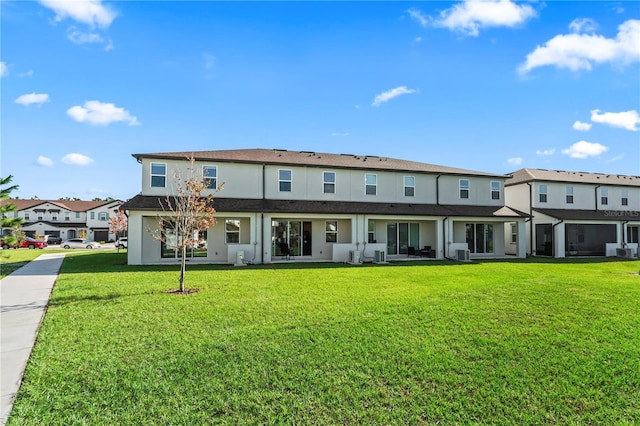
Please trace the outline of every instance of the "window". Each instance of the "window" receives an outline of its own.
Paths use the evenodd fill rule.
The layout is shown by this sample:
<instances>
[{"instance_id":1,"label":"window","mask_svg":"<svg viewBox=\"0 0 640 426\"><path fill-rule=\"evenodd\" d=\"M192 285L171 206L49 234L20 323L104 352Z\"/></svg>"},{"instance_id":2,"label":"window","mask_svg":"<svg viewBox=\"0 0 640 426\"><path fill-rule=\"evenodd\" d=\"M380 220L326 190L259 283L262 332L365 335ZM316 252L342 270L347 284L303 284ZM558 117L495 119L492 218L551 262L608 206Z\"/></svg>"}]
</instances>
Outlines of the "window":
<instances>
[{"instance_id":1,"label":"window","mask_svg":"<svg viewBox=\"0 0 640 426\"><path fill-rule=\"evenodd\" d=\"M215 166L210 166L207 165L203 166L203 176L206 180L208 190L209 189L217 189L217 167Z\"/></svg>"},{"instance_id":2,"label":"window","mask_svg":"<svg viewBox=\"0 0 640 426\"><path fill-rule=\"evenodd\" d=\"M90 212L90 219L93 220L95 219L95 212Z\"/></svg>"},{"instance_id":3,"label":"window","mask_svg":"<svg viewBox=\"0 0 640 426\"><path fill-rule=\"evenodd\" d=\"M574 194L573 187L571 186L567 186L566 189L566 203L569 204L573 204L574 200Z\"/></svg>"},{"instance_id":4,"label":"window","mask_svg":"<svg viewBox=\"0 0 640 426\"><path fill-rule=\"evenodd\" d=\"M326 242L329 243L336 243L337 241L338 226L337 221L326 221L325 234L326 232Z\"/></svg>"},{"instance_id":5,"label":"window","mask_svg":"<svg viewBox=\"0 0 640 426\"><path fill-rule=\"evenodd\" d=\"M608 189L606 188L602 188L601 191L601 204L604 205L608 205Z\"/></svg>"},{"instance_id":6,"label":"window","mask_svg":"<svg viewBox=\"0 0 640 426\"><path fill-rule=\"evenodd\" d=\"M415 177L413 176L404 176L404 195L407 197L413 197L415 194Z\"/></svg>"},{"instance_id":7,"label":"window","mask_svg":"<svg viewBox=\"0 0 640 426\"><path fill-rule=\"evenodd\" d=\"M52 213L52 217L51 220L53 221L57 221L58 219L57 213Z\"/></svg>"},{"instance_id":8,"label":"window","mask_svg":"<svg viewBox=\"0 0 640 426\"><path fill-rule=\"evenodd\" d=\"M70 221L70 214L69 212L65 212L64 216L64 220L66 221Z\"/></svg>"},{"instance_id":9,"label":"window","mask_svg":"<svg viewBox=\"0 0 640 426\"><path fill-rule=\"evenodd\" d=\"M624 206L628 206L628 190L621 190L621 205Z\"/></svg>"},{"instance_id":10,"label":"window","mask_svg":"<svg viewBox=\"0 0 640 426\"><path fill-rule=\"evenodd\" d=\"M470 185L469 184L469 180L465 179L460 179L459 182L459 193L460 199L468 199L469 197L469 189Z\"/></svg>"},{"instance_id":11,"label":"window","mask_svg":"<svg viewBox=\"0 0 640 426\"><path fill-rule=\"evenodd\" d=\"M329 194L334 194L335 192L335 188L336 176L335 172L325 172L327 171L323 172L323 189L324 193Z\"/></svg>"},{"instance_id":12,"label":"window","mask_svg":"<svg viewBox=\"0 0 640 426\"><path fill-rule=\"evenodd\" d=\"M18 218L19 217L19 213L20 212L17 211L13 212L13 214L14 218Z\"/></svg>"},{"instance_id":13,"label":"window","mask_svg":"<svg viewBox=\"0 0 640 426\"><path fill-rule=\"evenodd\" d=\"M108 219L108 213L104 212L99 212L98 215L98 220L101 221L107 221Z\"/></svg>"},{"instance_id":14,"label":"window","mask_svg":"<svg viewBox=\"0 0 640 426\"><path fill-rule=\"evenodd\" d=\"M43 213L39 212L37 214L37 220L41 221L42 219L43 221L43 215L44 217Z\"/></svg>"},{"instance_id":15,"label":"window","mask_svg":"<svg viewBox=\"0 0 640 426\"><path fill-rule=\"evenodd\" d=\"M369 219L368 224L368 243L376 243L375 225L375 221Z\"/></svg>"},{"instance_id":16,"label":"window","mask_svg":"<svg viewBox=\"0 0 640 426\"><path fill-rule=\"evenodd\" d=\"M180 239L178 234L175 229L175 223L171 221L165 221L162 225L162 238L160 246L161 248L161 258L172 258L176 259L181 257L181 250L179 250ZM201 257L207 257L207 231L194 231L186 251L186 258Z\"/></svg>"},{"instance_id":17,"label":"window","mask_svg":"<svg viewBox=\"0 0 640 426\"><path fill-rule=\"evenodd\" d=\"M24 217L25 220L30 220L30 216L29 212L25 212Z\"/></svg>"},{"instance_id":18,"label":"window","mask_svg":"<svg viewBox=\"0 0 640 426\"><path fill-rule=\"evenodd\" d=\"M279 191L282 192L291 192L292 186L292 170L280 169L279 172Z\"/></svg>"},{"instance_id":19,"label":"window","mask_svg":"<svg viewBox=\"0 0 640 426\"><path fill-rule=\"evenodd\" d=\"M229 219L225 221L225 240L226 244L238 244L240 240L239 235L240 237L240 220L234 219Z\"/></svg>"},{"instance_id":20,"label":"window","mask_svg":"<svg viewBox=\"0 0 640 426\"><path fill-rule=\"evenodd\" d=\"M513 244L517 243L517 224L511 224L510 229L511 227L511 237L510 242Z\"/></svg>"},{"instance_id":21,"label":"window","mask_svg":"<svg viewBox=\"0 0 640 426\"><path fill-rule=\"evenodd\" d=\"M366 195L376 195L377 193L377 175L373 174L366 174L365 177L365 191Z\"/></svg>"},{"instance_id":22,"label":"window","mask_svg":"<svg viewBox=\"0 0 640 426\"><path fill-rule=\"evenodd\" d=\"M166 163L151 163L151 187L166 187Z\"/></svg>"},{"instance_id":23,"label":"window","mask_svg":"<svg viewBox=\"0 0 640 426\"><path fill-rule=\"evenodd\" d=\"M547 201L547 185L545 184L540 184L539 187L539 202L542 203L546 203Z\"/></svg>"},{"instance_id":24,"label":"window","mask_svg":"<svg viewBox=\"0 0 640 426\"><path fill-rule=\"evenodd\" d=\"M500 200L500 193L501 185L499 181L491 181L491 199L494 200Z\"/></svg>"},{"instance_id":25,"label":"window","mask_svg":"<svg viewBox=\"0 0 640 426\"><path fill-rule=\"evenodd\" d=\"M80 218L80 212L75 212L75 218L78 219Z\"/></svg>"},{"instance_id":26,"label":"window","mask_svg":"<svg viewBox=\"0 0 640 426\"><path fill-rule=\"evenodd\" d=\"M493 253L494 251L493 224L486 224L477 223L473 224L466 224L466 241L471 253Z\"/></svg>"}]
</instances>

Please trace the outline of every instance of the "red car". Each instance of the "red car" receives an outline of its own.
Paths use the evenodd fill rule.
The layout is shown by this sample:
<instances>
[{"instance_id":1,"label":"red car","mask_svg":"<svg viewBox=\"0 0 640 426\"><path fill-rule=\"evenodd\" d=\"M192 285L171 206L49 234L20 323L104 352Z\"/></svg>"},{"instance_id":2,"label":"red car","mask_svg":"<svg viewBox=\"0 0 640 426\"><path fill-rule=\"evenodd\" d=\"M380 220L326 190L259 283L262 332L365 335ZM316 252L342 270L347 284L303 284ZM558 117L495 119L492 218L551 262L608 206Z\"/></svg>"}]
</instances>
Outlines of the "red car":
<instances>
[{"instance_id":1,"label":"red car","mask_svg":"<svg viewBox=\"0 0 640 426\"><path fill-rule=\"evenodd\" d=\"M24 248L35 249L35 248L42 249L47 246L47 241L38 240L28 237L18 247ZM3 249L8 248L18 248L17 245L9 245L2 241L0 243Z\"/></svg>"}]
</instances>

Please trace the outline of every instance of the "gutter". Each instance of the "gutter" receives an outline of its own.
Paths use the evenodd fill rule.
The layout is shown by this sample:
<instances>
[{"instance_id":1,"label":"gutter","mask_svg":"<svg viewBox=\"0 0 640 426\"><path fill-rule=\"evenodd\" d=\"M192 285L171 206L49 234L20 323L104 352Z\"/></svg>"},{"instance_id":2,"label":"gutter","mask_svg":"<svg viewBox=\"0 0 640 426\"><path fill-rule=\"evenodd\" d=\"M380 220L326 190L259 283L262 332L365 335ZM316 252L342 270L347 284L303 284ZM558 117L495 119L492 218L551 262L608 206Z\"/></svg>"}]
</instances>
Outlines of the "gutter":
<instances>
[{"instance_id":1,"label":"gutter","mask_svg":"<svg viewBox=\"0 0 640 426\"><path fill-rule=\"evenodd\" d=\"M449 218L449 216L447 216L443 218L443 225L442 223L443 231L443 258L449 260L454 261L457 259L454 259L450 258L447 254L446 227L445 223Z\"/></svg>"},{"instance_id":2,"label":"gutter","mask_svg":"<svg viewBox=\"0 0 640 426\"><path fill-rule=\"evenodd\" d=\"M597 185L594 189L595 201L595 210L597 213L598 209L598 194L597 189L601 187L601 185Z\"/></svg>"},{"instance_id":3,"label":"gutter","mask_svg":"<svg viewBox=\"0 0 640 426\"><path fill-rule=\"evenodd\" d=\"M264 265L265 242L264 235L264 212L261 212L260 231L260 239L262 243L261 246L261 264ZM263 162L262 167L262 196L263 202L266 197L265 190L266 186L265 171L266 166Z\"/></svg>"},{"instance_id":4,"label":"gutter","mask_svg":"<svg viewBox=\"0 0 640 426\"><path fill-rule=\"evenodd\" d=\"M533 203L533 188L531 183L530 182L526 182L526 183L529 187L529 216L530 216L529 220L530 236L529 241L530 245L529 250L530 256L533 256L533 235L534 237L533 228L533 211L532 207Z\"/></svg>"},{"instance_id":5,"label":"gutter","mask_svg":"<svg viewBox=\"0 0 640 426\"><path fill-rule=\"evenodd\" d=\"M624 221L623 220L621 229L622 237L622 247L625 248L627 243L626 240L625 225L627 225L629 221Z\"/></svg>"}]
</instances>

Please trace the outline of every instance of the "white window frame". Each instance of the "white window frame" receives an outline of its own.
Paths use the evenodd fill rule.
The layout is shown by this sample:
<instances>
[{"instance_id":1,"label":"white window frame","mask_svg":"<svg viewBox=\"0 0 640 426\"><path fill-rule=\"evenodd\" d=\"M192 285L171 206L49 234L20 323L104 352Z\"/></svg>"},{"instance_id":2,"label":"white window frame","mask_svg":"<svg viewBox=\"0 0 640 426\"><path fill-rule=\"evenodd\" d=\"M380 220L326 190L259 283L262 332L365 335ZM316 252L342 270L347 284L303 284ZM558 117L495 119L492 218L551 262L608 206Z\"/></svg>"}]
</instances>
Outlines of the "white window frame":
<instances>
[{"instance_id":1,"label":"white window frame","mask_svg":"<svg viewBox=\"0 0 640 426\"><path fill-rule=\"evenodd\" d=\"M573 204L574 202L574 187L572 186L566 186L565 193L566 191L566 203L569 204Z\"/></svg>"},{"instance_id":2,"label":"white window frame","mask_svg":"<svg viewBox=\"0 0 640 426\"><path fill-rule=\"evenodd\" d=\"M202 168L202 174L204 179L206 179L207 183L207 189L217 189L217 166L215 165L203 165ZM207 173L207 170L213 170L214 174L212 176Z\"/></svg>"},{"instance_id":3,"label":"white window frame","mask_svg":"<svg viewBox=\"0 0 640 426\"><path fill-rule=\"evenodd\" d=\"M150 187L155 188L165 188L167 184L167 163L154 162L150 162ZM153 178L156 177L162 177L164 180L164 185L160 186L161 185L154 185L153 182ZM153 172L154 165L160 166L160 165L164 167L164 173L162 174Z\"/></svg>"},{"instance_id":4,"label":"white window frame","mask_svg":"<svg viewBox=\"0 0 640 426\"><path fill-rule=\"evenodd\" d=\"M240 244L240 241L241 223L240 219L226 219L225 222L225 244ZM237 226L237 231L235 230L229 230L227 226L230 222L233 222L235 226L236 224ZM229 237L232 235L237 235L237 241L230 241Z\"/></svg>"},{"instance_id":5,"label":"white window frame","mask_svg":"<svg viewBox=\"0 0 640 426\"><path fill-rule=\"evenodd\" d=\"M540 184L538 187L538 199L539 203L547 203L548 201L548 188L546 184Z\"/></svg>"},{"instance_id":6,"label":"white window frame","mask_svg":"<svg viewBox=\"0 0 640 426\"><path fill-rule=\"evenodd\" d=\"M462 199L469 199L470 195L470 180L468 179L459 179L459 198ZM466 182L466 185L463 185L463 182Z\"/></svg>"},{"instance_id":7,"label":"white window frame","mask_svg":"<svg viewBox=\"0 0 640 426\"><path fill-rule=\"evenodd\" d=\"M336 192L336 172L330 171L323 171L323 193L328 194L335 194ZM333 181L327 180L327 177L331 175L333 175ZM332 190L327 190L330 189Z\"/></svg>"},{"instance_id":8,"label":"white window frame","mask_svg":"<svg viewBox=\"0 0 640 426\"><path fill-rule=\"evenodd\" d=\"M70 212L65 212L64 215L64 221L70 221Z\"/></svg>"},{"instance_id":9,"label":"white window frame","mask_svg":"<svg viewBox=\"0 0 640 426\"><path fill-rule=\"evenodd\" d=\"M40 212L38 212L37 215L37 220L40 221L44 220L44 213Z\"/></svg>"},{"instance_id":10,"label":"white window frame","mask_svg":"<svg viewBox=\"0 0 640 426\"><path fill-rule=\"evenodd\" d=\"M499 181L492 181L490 182L491 192L491 199L494 200L500 200L501 198L501 182Z\"/></svg>"},{"instance_id":11,"label":"white window frame","mask_svg":"<svg viewBox=\"0 0 640 426\"><path fill-rule=\"evenodd\" d=\"M25 212L24 215L24 219L26 220L30 220L30 214L29 212Z\"/></svg>"},{"instance_id":12,"label":"white window frame","mask_svg":"<svg viewBox=\"0 0 640 426\"><path fill-rule=\"evenodd\" d=\"M603 188L605 187L601 188L601 205L608 205L608 188Z\"/></svg>"},{"instance_id":13,"label":"white window frame","mask_svg":"<svg viewBox=\"0 0 640 426\"><path fill-rule=\"evenodd\" d=\"M95 212L90 212L90 220L95 220Z\"/></svg>"},{"instance_id":14,"label":"white window frame","mask_svg":"<svg viewBox=\"0 0 640 426\"><path fill-rule=\"evenodd\" d=\"M372 174L369 173L365 174L365 195L377 196L377 174ZM368 177L372 177L374 182L372 183L368 183ZM373 192L369 194L369 188L373 188Z\"/></svg>"},{"instance_id":15,"label":"white window frame","mask_svg":"<svg viewBox=\"0 0 640 426\"><path fill-rule=\"evenodd\" d=\"M376 228L375 221L370 219L368 221L368 240L367 238L368 243L375 243L376 241Z\"/></svg>"},{"instance_id":16,"label":"white window frame","mask_svg":"<svg viewBox=\"0 0 640 426\"><path fill-rule=\"evenodd\" d=\"M403 178L404 192L404 196L407 197L414 197L415 195L415 176L404 176ZM409 179L412 181L411 184L408 184L407 181Z\"/></svg>"},{"instance_id":17,"label":"white window frame","mask_svg":"<svg viewBox=\"0 0 640 426\"><path fill-rule=\"evenodd\" d=\"M325 223L325 242L328 243L337 243L338 241L338 221L336 220L327 220ZM332 225L336 228L334 229L330 229L331 224Z\"/></svg>"},{"instance_id":18,"label":"white window frame","mask_svg":"<svg viewBox=\"0 0 640 426\"><path fill-rule=\"evenodd\" d=\"M511 233L510 242L512 244L517 244L517 233L518 225L512 223L510 229Z\"/></svg>"},{"instance_id":19,"label":"white window frame","mask_svg":"<svg viewBox=\"0 0 640 426\"><path fill-rule=\"evenodd\" d=\"M98 220L101 221L107 221L108 219L108 213L106 212L98 212Z\"/></svg>"},{"instance_id":20,"label":"white window frame","mask_svg":"<svg viewBox=\"0 0 640 426\"><path fill-rule=\"evenodd\" d=\"M278 169L278 192L287 192L291 193L292 191L292 180L293 176L292 171L291 169ZM289 174L289 179L283 178L282 179L281 173L284 172L288 172ZM289 183L289 189L287 190L283 190L281 185L285 183Z\"/></svg>"},{"instance_id":21,"label":"white window frame","mask_svg":"<svg viewBox=\"0 0 640 426\"><path fill-rule=\"evenodd\" d=\"M625 189L622 189L621 192L621 205L624 206L628 206L628 201L629 191Z\"/></svg>"},{"instance_id":22,"label":"white window frame","mask_svg":"<svg viewBox=\"0 0 640 426\"><path fill-rule=\"evenodd\" d=\"M79 219L81 217L80 212L75 212L75 218Z\"/></svg>"}]
</instances>

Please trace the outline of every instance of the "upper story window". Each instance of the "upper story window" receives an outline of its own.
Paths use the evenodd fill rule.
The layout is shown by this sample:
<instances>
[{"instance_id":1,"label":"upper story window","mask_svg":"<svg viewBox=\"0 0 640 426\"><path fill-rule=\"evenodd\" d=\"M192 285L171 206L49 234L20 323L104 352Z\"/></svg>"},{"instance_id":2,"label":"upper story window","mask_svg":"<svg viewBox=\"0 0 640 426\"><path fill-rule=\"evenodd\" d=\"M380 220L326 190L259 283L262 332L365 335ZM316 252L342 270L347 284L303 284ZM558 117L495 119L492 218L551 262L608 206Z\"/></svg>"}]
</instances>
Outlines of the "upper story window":
<instances>
[{"instance_id":1,"label":"upper story window","mask_svg":"<svg viewBox=\"0 0 640 426\"><path fill-rule=\"evenodd\" d=\"M98 215L98 220L101 221L107 221L108 219L108 213L104 212L99 212Z\"/></svg>"},{"instance_id":2,"label":"upper story window","mask_svg":"<svg viewBox=\"0 0 640 426\"><path fill-rule=\"evenodd\" d=\"M217 166L205 165L203 168L203 176L206 181L207 187L209 189L217 189Z\"/></svg>"},{"instance_id":3,"label":"upper story window","mask_svg":"<svg viewBox=\"0 0 640 426\"><path fill-rule=\"evenodd\" d=\"M77 219L81 217L80 212L75 212L75 218L77 218Z\"/></svg>"},{"instance_id":4,"label":"upper story window","mask_svg":"<svg viewBox=\"0 0 640 426\"><path fill-rule=\"evenodd\" d=\"M413 176L404 176L404 196L411 197L415 196L415 177Z\"/></svg>"},{"instance_id":5,"label":"upper story window","mask_svg":"<svg viewBox=\"0 0 640 426\"><path fill-rule=\"evenodd\" d=\"M621 205L624 206L628 206L628 190L624 189L622 190L621 191Z\"/></svg>"},{"instance_id":6,"label":"upper story window","mask_svg":"<svg viewBox=\"0 0 640 426\"><path fill-rule=\"evenodd\" d=\"M25 212L24 215L24 219L26 220L30 220L30 216L29 212Z\"/></svg>"},{"instance_id":7,"label":"upper story window","mask_svg":"<svg viewBox=\"0 0 640 426\"><path fill-rule=\"evenodd\" d=\"M460 179L459 182L459 195L460 199L467 199L469 198L469 194L470 184L468 179Z\"/></svg>"},{"instance_id":8,"label":"upper story window","mask_svg":"<svg viewBox=\"0 0 640 426\"><path fill-rule=\"evenodd\" d=\"M365 191L366 195L376 195L377 193L377 175L373 174L366 174L365 177Z\"/></svg>"},{"instance_id":9,"label":"upper story window","mask_svg":"<svg viewBox=\"0 0 640 426\"><path fill-rule=\"evenodd\" d=\"M90 212L90 219L93 220L95 219L95 212Z\"/></svg>"},{"instance_id":10,"label":"upper story window","mask_svg":"<svg viewBox=\"0 0 640 426\"><path fill-rule=\"evenodd\" d=\"M567 186L566 189L566 203L569 204L573 204L574 200L574 191L572 186Z\"/></svg>"},{"instance_id":11,"label":"upper story window","mask_svg":"<svg viewBox=\"0 0 640 426\"><path fill-rule=\"evenodd\" d=\"M64 216L64 220L66 221L70 221L70 214L69 212L65 212Z\"/></svg>"},{"instance_id":12,"label":"upper story window","mask_svg":"<svg viewBox=\"0 0 640 426\"><path fill-rule=\"evenodd\" d=\"M229 219L225 221L225 240L226 244L238 244L240 240L239 235L240 237L240 220L234 219Z\"/></svg>"},{"instance_id":13,"label":"upper story window","mask_svg":"<svg viewBox=\"0 0 640 426\"><path fill-rule=\"evenodd\" d=\"M323 189L324 193L329 194L335 194L336 174L335 172L330 172L326 171L324 172L323 173Z\"/></svg>"},{"instance_id":14,"label":"upper story window","mask_svg":"<svg viewBox=\"0 0 640 426\"><path fill-rule=\"evenodd\" d=\"M604 205L608 205L608 188L601 188L601 204Z\"/></svg>"},{"instance_id":15,"label":"upper story window","mask_svg":"<svg viewBox=\"0 0 640 426\"><path fill-rule=\"evenodd\" d=\"M151 162L151 187L166 187L166 163L155 163Z\"/></svg>"},{"instance_id":16,"label":"upper story window","mask_svg":"<svg viewBox=\"0 0 640 426\"><path fill-rule=\"evenodd\" d=\"M500 200L501 184L499 181L491 181L491 199L494 200Z\"/></svg>"},{"instance_id":17,"label":"upper story window","mask_svg":"<svg viewBox=\"0 0 640 426\"><path fill-rule=\"evenodd\" d=\"M326 242L329 243L335 243L339 240L337 238L338 230L338 226L337 221L326 221L326 226L325 230L326 234Z\"/></svg>"},{"instance_id":18,"label":"upper story window","mask_svg":"<svg viewBox=\"0 0 640 426\"><path fill-rule=\"evenodd\" d=\"M57 213L53 213L51 219L53 221L57 221L58 219L58 217Z\"/></svg>"},{"instance_id":19,"label":"upper story window","mask_svg":"<svg viewBox=\"0 0 640 426\"><path fill-rule=\"evenodd\" d=\"M280 169L278 174L279 182L279 192L291 192L292 188L292 171L287 169Z\"/></svg>"},{"instance_id":20,"label":"upper story window","mask_svg":"<svg viewBox=\"0 0 640 426\"><path fill-rule=\"evenodd\" d=\"M547 185L545 184L540 184L539 187L539 202L542 203L546 203L547 201Z\"/></svg>"},{"instance_id":21,"label":"upper story window","mask_svg":"<svg viewBox=\"0 0 640 426\"><path fill-rule=\"evenodd\" d=\"M39 212L37 214L37 220L41 221L41 219L42 221L44 217L43 213Z\"/></svg>"}]
</instances>

